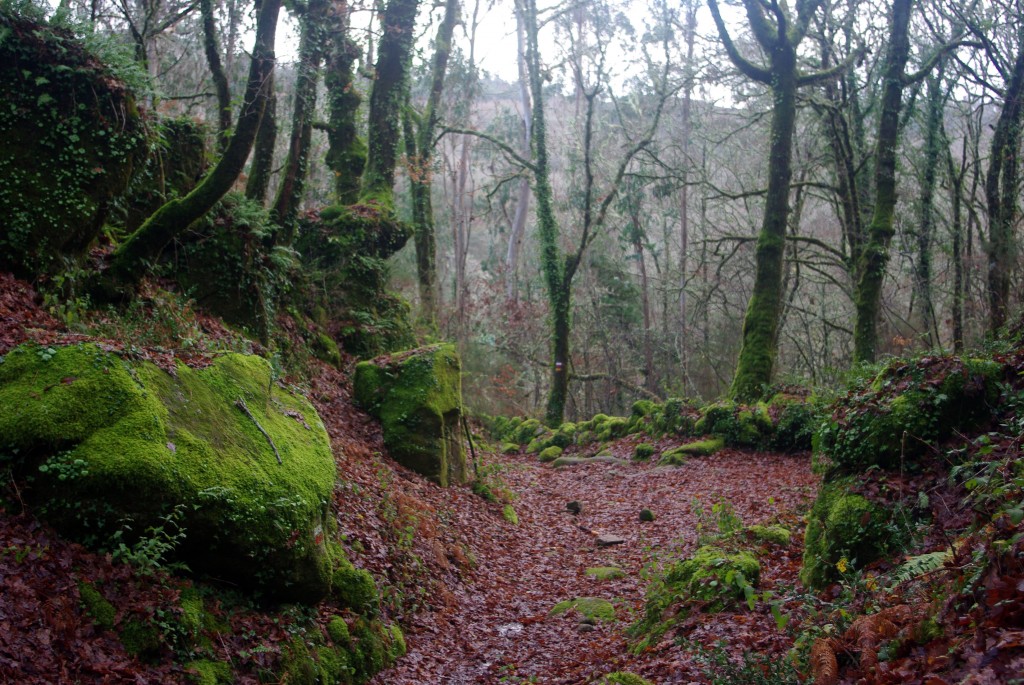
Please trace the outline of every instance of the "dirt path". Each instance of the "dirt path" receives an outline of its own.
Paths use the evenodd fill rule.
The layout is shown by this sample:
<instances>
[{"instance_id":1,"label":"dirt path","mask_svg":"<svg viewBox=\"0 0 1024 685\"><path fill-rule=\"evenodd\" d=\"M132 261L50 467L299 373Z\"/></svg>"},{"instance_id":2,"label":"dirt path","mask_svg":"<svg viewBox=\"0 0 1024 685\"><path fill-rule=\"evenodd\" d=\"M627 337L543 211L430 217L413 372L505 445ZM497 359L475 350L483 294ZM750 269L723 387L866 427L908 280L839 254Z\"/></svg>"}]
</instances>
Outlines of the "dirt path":
<instances>
[{"instance_id":1,"label":"dirt path","mask_svg":"<svg viewBox=\"0 0 1024 685\"><path fill-rule=\"evenodd\" d=\"M726 451L711 458L697 459L677 469L634 463L597 463L554 469L530 456L499 457L504 481L520 496L515 503L520 525L514 526L500 519L500 506L483 518L470 534L470 547L477 565L459 596L457 612L420 614L408 629L409 654L394 668L372 681L376 685L423 683L586 683L611 671L628 668L659 683L699 681L701 673L668 644L639 657L629 655L623 631L643 604L643 569L654 557L673 559L692 550L696 542L700 508L709 513L713 502L727 500L746 524L764 522L808 502L815 484L807 457ZM550 610L559 601L586 596L601 597L617 603L617 621L582 629L574 612L550 617ZM723 625L702 627L722 635L738 631L749 641L772 642L772 634L752 635L766 616L723 616ZM586 568L617 565L627 572L624 579L598 582L585 574ZM777 581L773 567L793 569L793 558L764 560L763 587ZM597 547L596 535L610 532L626 539L622 545ZM657 515L653 522L641 523L637 514L646 506ZM571 499L583 504L578 517L565 510Z\"/></svg>"}]
</instances>

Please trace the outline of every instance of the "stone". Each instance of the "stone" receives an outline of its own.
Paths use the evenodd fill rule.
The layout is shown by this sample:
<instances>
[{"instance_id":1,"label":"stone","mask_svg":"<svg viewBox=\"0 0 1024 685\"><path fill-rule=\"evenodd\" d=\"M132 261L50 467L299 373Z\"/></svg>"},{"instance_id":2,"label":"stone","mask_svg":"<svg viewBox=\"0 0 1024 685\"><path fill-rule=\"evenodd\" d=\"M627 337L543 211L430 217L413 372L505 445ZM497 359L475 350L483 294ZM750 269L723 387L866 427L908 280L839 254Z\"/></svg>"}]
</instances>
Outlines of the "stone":
<instances>
[{"instance_id":1,"label":"stone","mask_svg":"<svg viewBox=\"0 0 1024 685\"><path fill-rule=\"evenodd\" d=\"M607 547L622 544L626 542L625 538L614 534L604 533L605 534L598 535L595 542L598 547Z\"/></svg>"},{"instance_id":2,"label":"stone","mask_svg":"<svg viewBox=\"0 0 1024 685\"><path fill-rule=\"evenodd\" d=\"M582 504L578 501L573 501L567 502L565 510L575 515L579 515L582 511Z\"/></svg>"},{"instance_id":3,"label":"stone","mask_svg":"<svg viewBox=\"0 0 1024 685\"><path fill-rule=\"evenodd\" d=\"M640 511L639 516L639 520L642 522L650 522L655 520L655 515L649 508L645 508Z\"/></svg>"},{"instance_id":4,"label":"stone","mask_svg":"<svg viewBox=\"0 0 1024 685\"><path fill-rule=\"evenodd\" d=\"M401 464L444 486L467 482L469 474L460 425L462 410L460 363L454 344L441 344L381 357L357 365L354 382L355 402L381 421L384 441L391 456Z\"/></svg>"}]
</instances>

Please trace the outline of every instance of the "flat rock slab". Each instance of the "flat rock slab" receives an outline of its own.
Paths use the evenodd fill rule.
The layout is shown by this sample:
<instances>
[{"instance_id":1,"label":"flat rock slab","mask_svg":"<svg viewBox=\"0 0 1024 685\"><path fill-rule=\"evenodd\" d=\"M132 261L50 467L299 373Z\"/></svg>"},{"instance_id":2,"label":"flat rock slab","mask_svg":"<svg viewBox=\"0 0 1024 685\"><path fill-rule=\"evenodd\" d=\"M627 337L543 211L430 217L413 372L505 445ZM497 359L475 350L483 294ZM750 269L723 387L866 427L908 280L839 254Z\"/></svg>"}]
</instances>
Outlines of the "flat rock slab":
<instances>
[{"instance_id":1,"label":"flat rock slab","mask_svg":"<svg viewBox=\"0 0 1024 685\"><path fill-rule=\"evenodd\" d=\"M605 533L598 536L597 537L595 542L598 547L606 547L625 543L627 541L623 537L613 534Z\"/></svg>"}]
</instances>

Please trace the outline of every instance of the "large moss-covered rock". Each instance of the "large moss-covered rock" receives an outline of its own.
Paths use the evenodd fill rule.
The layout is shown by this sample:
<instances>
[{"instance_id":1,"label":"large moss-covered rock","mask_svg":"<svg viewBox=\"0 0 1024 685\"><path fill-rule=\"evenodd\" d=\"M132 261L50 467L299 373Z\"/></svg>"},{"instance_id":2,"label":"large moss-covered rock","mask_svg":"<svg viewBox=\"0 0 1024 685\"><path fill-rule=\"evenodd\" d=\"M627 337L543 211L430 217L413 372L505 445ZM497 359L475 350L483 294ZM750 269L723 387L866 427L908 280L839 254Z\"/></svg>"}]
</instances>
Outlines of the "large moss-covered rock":
<instances>
[{"instance_id":1,"label":"large moss-covered rock","mask_svg":"<svg viewBox=\"0 0 1024 685\"><path fill-rule=\"evenodd\" d=\"M848 481L836 481L823 486L809 515L805 532L805 548L800 579L807 587L819 588L841 577L843 570L861 568L880 557L889 550L898 547L905 542L906 532L894 523L890 511L853 492Z\"/></svg>"},{"instance_id":2,"label":"large moss-covered rock","mask_svg":"<svg viewBox=\"0 0 1024 685\"><path fill-rule=\"evenodd\" d=\"M28 278L61 268L61 256L79 256L101 232L109 204L126 190L134 172L141 166L148 149L146 130L133 93L122 79L71 33L0 9L0 91L5 95L0 110L0 265Z\"/></svg>"},{"instance_id":3,"label":"large moss-covered rock","mask_svg":"<svg viewBox=\"0 0 1024 685\"><path fill-rule=\"evenodd\" d=\"M443 344L418 349L361 363L356 368L354 386L356 402L381 420L384 440L392 456L400 463L442 485L467 482L468 470L461 440L459 423L462 404L459 358L453 345Z\"/></svg>"},{"instance_id":4,"label":"large moss-covered rock","mask_svg":"<svg viewBox=\"0 0 1024 685\"><path fill-rule=\"evenodd\" d=\"M991 419L998 406L999 386L1004 370L1001 364L991 360L950 357L943 358L927 357L911 361L897 359L884 368L869 384L852 388L847 395L834 404L831 417L822 424L815 436L816 461L835 474L857 473L873 466L888 468L911 465L916 457L931 454L936 443L958 432L971 432Z\"/></svg>"},{"instance_id":5,"label":"large moss-covered rock","mask_svg":"<svg viewBox=\"0 0 1024 685\"><path fill-rule=\"evenodd\" d=\"M393 212L372 203L354 205L325 207L318 214L310 213L301 218L295 246L301 256L306 285L298 290L306 300L303 304L316 323L328 330L347 352L362 359L410 347L415 343L411 325L410 307L405 300L389 291L390 268L388 258L404 245L409 236L408 227L394 218Z\"/></svg>"},{"instance_id":6,"label":"large moss-covered rock","mask_svg":"<svg viewBox=\"0 0 1024 685\"><path fill-rule=\"evenodd\" d=\"M185 531L175 554L197 570L284 598L315 600L329 592L332 568L324 543L332 523L328 510L336 469L326 432L313 407L304 399L282 389L273 380L270 366L263 358L234 354L222 356L206 369L194 370L179 364L172 376L151 364L129 362L90 343L54 349L21 345L0 360L0 453L17 454L18 464L35 475L34 495L50 519L65 531L103 546L119 530L128 545L153 526L170 533Z\"/></svg>"}]
</instances>

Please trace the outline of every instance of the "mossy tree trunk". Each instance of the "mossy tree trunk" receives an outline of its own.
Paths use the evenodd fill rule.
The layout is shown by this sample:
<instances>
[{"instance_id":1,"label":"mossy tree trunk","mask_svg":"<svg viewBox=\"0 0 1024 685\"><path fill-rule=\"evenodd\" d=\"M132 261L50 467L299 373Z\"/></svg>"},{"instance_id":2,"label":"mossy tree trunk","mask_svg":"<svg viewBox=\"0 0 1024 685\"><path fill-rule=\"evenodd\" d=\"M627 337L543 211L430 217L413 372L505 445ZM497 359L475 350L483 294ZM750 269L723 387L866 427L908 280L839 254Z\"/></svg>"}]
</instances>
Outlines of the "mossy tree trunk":
<instances>
[{"instance_id":1,"label":"mossy tree trunk","mask_svg":"<svg viewBox=\"0 0 1024 685\"><path fill-rule=\"evenodd\" d=\"M940 343L936 326L932 296L932 262L931 249L935 231L935 197L942 146L945 142L940 129L946 101L946 90L943 85L943 69L941 65L936 74L927 79L927 103L925 137L925 159L920 181L919 218L917 236L918 257L916 262L914 283L921 333L929 348Z\"/></svg>"},{"instance_id":2,"label":"mossy tree trunk","mask_svg":"<svg viewBox=\"0 0 1024 685\"><path fill-rule=\"evenodd\" d=\"M992 139L989 167L986 179L985 195L988 212L989 236L987 247L988 260L989 332L996 333L1007 321L1011 275L1016 262L1017 247L1014 229L1018 214L1019 175L1022 120L1024 116L1024 41L1019 45L1015 61L1006 86L1004 100Z\"/></svg>"},{"instance_id":3,"label":"mossy tree trunk","mask_svg":"<svg viewBox=\"0 0 1024 685\"><path fill-rule=\"evenodd\" d=\"M446 0L444 15L435 40L435 51L432 62L430 90L425 108L419 118L418 130L413 131L413 114L410 106L405 108L405 140L410 171L410 183L418 285L421 309L420 320L429 329L436 329L437 289L436 256L436 239L431 199L432 179L431 167L435 133L439 117L438 109L444 86L454 30L458 17L460 4L458 0Z\"/></svg>"},{"instance_id":4,"label":"mossy tree trunk","mask_svg":"<svg viewBox=\"0 0 1024 685\"><path fill-rule=\"evenodd\" d=\"M884 79L875 157L875 203L858 269L859 277L855 287L854 300L856 312L854 335L854 358L858 361L874 361L878 339L877 327L881 303L881 292L889 257L889 248L894 232L894 213L897 200L896 183L896 156L900 127L900 114L903 88L906 82L905 69L909 56L909 25L913 0L895 0L892 4L892 24L883 71Z\"/></svg>"},{"instance_id":5,"label":"mossy tree trunk","mask_svg":"<svg viewBox=\"0 0 1024 685\"><path fill-rule=\"evenodd\" d=\"M218 110L218 146L222 154L227 145L232 117L231 99L228 81L221 61L216 29L213 5L213 0L201 0L200 4L203 26L204 50L216 94Z\"/></svg>"},{"instance_id":6,"label":"mossy tree trunk","mask_svg":"<svg viewBox=\"0 0 1024 685\"><path fill-rule=\"evenodd\" d=\"M273 170L273 161L278 131L276 114L277 108L277 100L275 90L275 79L272 71L267 80L268 95L253 147L252 160L248 177L246 181L245 194L248 198L256 201L263 205L266 199Z\"/></svg>"},{"instance_id":7,"label":"mossy tree trunk","mask_svg":"<svg viewBox=\"0 0 1024 685\"><path fill-rule=\"evenodd\" d=\"M273 205L273 212L281 231L282 242L289 245L294 237L295 223L305 186L312 135L313 117L315 111L318 74L326 45L330 26L325 20L330 7L328 0L311 0L300 15L301 29L298 72L295 92L288 152L276 198Z\"/></svg>"},{"instance_id":8,"label":"mossy tree trunk","mask_svg":"<svg viewBox=\"0 0 1024 685\"><path fill-rule=\"evenodd\" d=\"M329 146L325 161L328 168L333 172L335 201L341 204L353 204L358 198L360 182L366 163L366 143L358 134L356 119L361 99L353 84L354 63L359 54L359 48L349 36L342 18L337 18L340 24L334 31L331 49L327 59L325 74L325 87L327 95L328 120L327 133Z\"/></svg>"},{"instance_id":9,"label":"mossy tree trunk","mask_svg":"<svg viewBox=\"0 0 1024 685\"><path fill-rule=\"evenodd\" d=\"M743 401L758 399L771 380L777 351L778 330L783 306L784 249L790 208L789 201L792 160L792 144L795 125L798 88L832 76L834 69L801 75L797 63L797 47L805 36L811 19L822 3L818 0L797 0L792 14L782 3L773 3L769 6L756 0L743 0L748 22L755 38L768 58L768 66L756 65L744 58L734 44L722 19L717 0L709 0L709 7L724 46L731 60L746 77L770 87L773 101L769 156L769 174L764 213L755 253L755 282L744 320L741 349L730 393L733 398Z\"/></svg>"},{"instance_id":10,"label":"mossy tree trunk","mask_svg":"<svg viewBox=\"0 0 1024 685\"><path fill-rule=\"evenodd\" d=\"M162 206L133 234L115 251L109 275L122 284L133 282L145 274L147 263L155 258L171 240L208 212L230 189L244 168L255 139L269 94L268 83L274 67L274 43L281 0L263 0L259 3L255 39L247 85L234 133L222 157L206 177L186 197L173 199Z\"/></svg>"},{"instance_id":11,"label":"mossy tree trunk","mask_svg":"<svg viewBox=\"0 0 1024 685\"><path fill-rule=\"evenodd\" d=\"M378 203L385 211L393 211L393 185L401 130L400 113L405 103L412 48L415 37L415 21L420 0L389 0L381 21L381 35L373 85L370 97L367 164L363 174L359 201Z\"/></svg>"}]
</instances>

